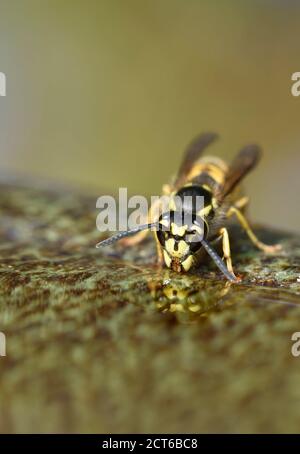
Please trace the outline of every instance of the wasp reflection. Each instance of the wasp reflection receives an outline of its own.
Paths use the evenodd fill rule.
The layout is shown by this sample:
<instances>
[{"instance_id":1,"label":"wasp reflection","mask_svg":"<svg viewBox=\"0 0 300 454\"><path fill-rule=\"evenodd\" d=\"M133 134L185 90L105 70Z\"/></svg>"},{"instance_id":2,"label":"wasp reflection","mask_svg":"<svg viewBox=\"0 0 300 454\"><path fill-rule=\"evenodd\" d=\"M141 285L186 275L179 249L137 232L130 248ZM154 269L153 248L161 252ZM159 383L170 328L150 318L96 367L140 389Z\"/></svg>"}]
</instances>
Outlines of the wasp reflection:
<instances>
[{"instance_id":1,"label":"wasp reflection","mask_svg":"<svg viewBox=\"0 0 300 454\"><path fill-rule=\"evenodd\" d=\"M200 317L205 317L211 310L217 310L222 307L225 297L229 293L232 283L222 281L218 282L205 279L199 279L199 276L189 275L182 275L178 276L177 274L167 270L161 275L148 282L148 286L157 309L163 312L168 312L173 313L183 321L193 321Z\"/></svg>"}]
</instances>

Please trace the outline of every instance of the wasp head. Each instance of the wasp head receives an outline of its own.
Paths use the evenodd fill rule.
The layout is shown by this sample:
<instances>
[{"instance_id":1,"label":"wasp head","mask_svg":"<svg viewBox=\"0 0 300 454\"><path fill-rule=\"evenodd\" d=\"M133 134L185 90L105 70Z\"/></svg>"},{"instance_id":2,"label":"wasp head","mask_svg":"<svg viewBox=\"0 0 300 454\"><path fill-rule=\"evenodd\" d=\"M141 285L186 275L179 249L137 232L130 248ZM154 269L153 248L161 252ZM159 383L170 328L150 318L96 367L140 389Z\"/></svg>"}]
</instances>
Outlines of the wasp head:
<instances>
[{"instance_id":1,"label":"wasp head","mask_svg":"<svg viewBox=\"0 0 300 454\"><path fill-rule=\"evenodd\" d=\"M199 251L202 246L201 241L207 237L208 228L206 220L192 212L171 211L161 215L159 221L159 227L156 232L157 238L163 250L163 254L164 260L168 268L170 268L177 272L188 271L194 263L195 260L194 255Z\"/></svg>"}]
</instances>

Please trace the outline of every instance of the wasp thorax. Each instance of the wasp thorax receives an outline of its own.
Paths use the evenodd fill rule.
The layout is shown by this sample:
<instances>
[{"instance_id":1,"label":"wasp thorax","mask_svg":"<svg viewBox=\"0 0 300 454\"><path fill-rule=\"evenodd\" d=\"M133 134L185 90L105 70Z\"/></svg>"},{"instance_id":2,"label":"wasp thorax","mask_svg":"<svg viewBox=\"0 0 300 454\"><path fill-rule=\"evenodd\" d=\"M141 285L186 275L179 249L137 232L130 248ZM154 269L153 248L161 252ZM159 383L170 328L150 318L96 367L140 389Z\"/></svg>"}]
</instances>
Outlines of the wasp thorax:
<instances>
[{"instance_id":1,"label":"wasp thorax","mask_svg":"<svg viewBox=\"0 0 300 454\"><path fill-rule=\"evenodd\" d=\"M191 212L190 213L177 211L172 211L162 215L159 220L159 230L156 232L158 240L163 249L164 260L167 266L177 272L184 271L188 271L194 262L194 255L202 246L201 240L207 236L207 225L204 219Z\"/></svg>"}]
</instances>

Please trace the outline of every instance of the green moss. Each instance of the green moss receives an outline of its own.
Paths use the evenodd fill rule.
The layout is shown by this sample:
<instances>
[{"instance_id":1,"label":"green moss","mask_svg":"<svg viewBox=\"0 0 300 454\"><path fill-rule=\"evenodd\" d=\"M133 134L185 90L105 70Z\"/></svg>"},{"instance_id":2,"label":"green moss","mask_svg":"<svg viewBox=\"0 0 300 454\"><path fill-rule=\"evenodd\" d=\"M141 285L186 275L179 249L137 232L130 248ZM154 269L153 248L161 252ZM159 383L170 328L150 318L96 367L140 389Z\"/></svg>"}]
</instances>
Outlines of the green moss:
<instances>
[{"instance_id":1,"label":"green moss","mask_svg":"<svg viewBox=\"0 0 300 454\"><path fill-rule=\"evenodd\" d=\"M299 359L291 355L291 333L300 330L300 237L263 229L257 231L266 242L282 242L285 250L275 257L268 257L255 250L239 229L233 228L235 271L244 278L242 284L228 284L209 260L201 269L184 276L155 268L155 249L151 238L138 247L124 250L119 246L101 251L94 249L100 235L95 228L95 199L78 195L2 186L0 200L0 330L7 335L7 357L0 357L0 428L2 432L131 432L240 432L299 431L300 421Z\"/></svg>"}]
</instances>

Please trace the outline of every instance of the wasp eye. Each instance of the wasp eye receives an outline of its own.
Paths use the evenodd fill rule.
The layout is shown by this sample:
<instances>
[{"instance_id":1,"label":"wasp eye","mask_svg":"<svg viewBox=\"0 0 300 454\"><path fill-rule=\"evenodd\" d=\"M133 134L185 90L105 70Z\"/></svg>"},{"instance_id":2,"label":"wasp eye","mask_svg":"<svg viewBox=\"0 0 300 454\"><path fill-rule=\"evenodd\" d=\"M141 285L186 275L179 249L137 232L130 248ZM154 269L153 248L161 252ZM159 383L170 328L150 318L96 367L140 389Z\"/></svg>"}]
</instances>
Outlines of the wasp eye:
<instances>
[{"instance_id":1,"label":"wasp eye","mask_svg":"<svg viewBox=\"0 0 300 454\"><path fill-rule=\"evenodd\" d=\"M191 251L194 252L198 251L202 246L202 243L199 241L193 241L188 243Z\"/></svg>"},{"instance_id":2,"label":"wasp eye","mask_svg":"<svg viewBox=\"0 0 300 454\"><path fill-rule=\"evenodd\" d=\"M162 246L164 246L166 241L168 238L168 234L167 232L162 230L158 230L157 232L156 230L156 233L158 240Z\"/></svg>"},{"instance_id":3,"label":"wasp eye","mask_svg":"<svg viewBox=\"0 0 300 454\"><path fill-rule=\"evenodd\" d=\"M201 243L201 239L202 239L199 233L195 230L188 232L185 236L185 240L189 246L191 251L194 252L200 249L202 245Z\"/></svg>"}]
</instances>

